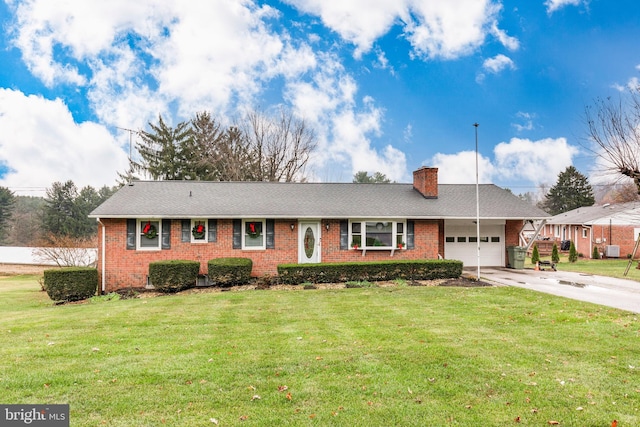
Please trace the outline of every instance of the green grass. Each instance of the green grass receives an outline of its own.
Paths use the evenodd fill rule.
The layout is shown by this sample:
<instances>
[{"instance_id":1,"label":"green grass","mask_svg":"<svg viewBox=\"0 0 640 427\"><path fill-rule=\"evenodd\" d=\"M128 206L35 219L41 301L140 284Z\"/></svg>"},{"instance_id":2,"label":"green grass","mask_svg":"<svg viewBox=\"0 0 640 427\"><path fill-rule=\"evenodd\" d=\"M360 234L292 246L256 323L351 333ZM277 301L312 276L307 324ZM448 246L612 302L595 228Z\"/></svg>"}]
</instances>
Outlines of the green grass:
<instances>
[{"instance_id":1,"label":"green grass","mask_svg":"<svg viewBox=\"0 0 640 427\"><path fill-rule=\"evenodd\" d=\"M54 306L33 277L0 278L0 394L2 403L70 403L72 426L200 426L215 425L270 426L282 425L305 426L497 426L514 425L547 426L549 421L559 421L561 426L608 426L617 418L620 427L640 425L640 323L634 314L511 287L469 288L401 286L397 287L326 290L221 292L121 300L97 299L89 303Z\"/></svg>"},{"instance_id":2,"label":"green grass","mask_svg":"<svg viewBox=\"0 0 640 427\"><path fill-rule=\"evenodd\" d=\"M624 273L629 263L629 259L603 259L595 260L580 258L574 263L568 262L567 256L561 256L558 264L557 269L561 271L570 271L627 279L638 281L640 282L640 269L637 269L638 264L638 260L633 261L626 277ZM533 268L530 256L525 259L525 268ZM550 256L539 257L542 260L551 260Z\"/></svg>"}]
</instances>

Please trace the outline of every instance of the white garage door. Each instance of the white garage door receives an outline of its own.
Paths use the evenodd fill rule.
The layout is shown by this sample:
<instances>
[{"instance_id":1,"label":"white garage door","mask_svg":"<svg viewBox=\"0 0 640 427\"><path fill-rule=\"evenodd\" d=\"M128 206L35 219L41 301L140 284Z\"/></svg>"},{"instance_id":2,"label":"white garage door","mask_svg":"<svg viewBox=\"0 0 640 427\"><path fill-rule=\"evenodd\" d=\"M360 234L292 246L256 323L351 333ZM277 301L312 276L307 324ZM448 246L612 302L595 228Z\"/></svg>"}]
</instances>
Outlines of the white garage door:
<instances>
[{"instance_id":1,"label":"white garage door","mask_svg":"<svg viewBox=\"0 0 640 427\"><path fill-rule=\"evenodd\" d=\"M477 266L478 262L477 241L477 229L473 221L445 221L445 259L454 259L461 260L465 267ZM505 266L505 238L504 234L505 226L504 222L496 221L488 221L484 223L481 220L480 227L480 266Z\"/></svg>"}]
</instances>

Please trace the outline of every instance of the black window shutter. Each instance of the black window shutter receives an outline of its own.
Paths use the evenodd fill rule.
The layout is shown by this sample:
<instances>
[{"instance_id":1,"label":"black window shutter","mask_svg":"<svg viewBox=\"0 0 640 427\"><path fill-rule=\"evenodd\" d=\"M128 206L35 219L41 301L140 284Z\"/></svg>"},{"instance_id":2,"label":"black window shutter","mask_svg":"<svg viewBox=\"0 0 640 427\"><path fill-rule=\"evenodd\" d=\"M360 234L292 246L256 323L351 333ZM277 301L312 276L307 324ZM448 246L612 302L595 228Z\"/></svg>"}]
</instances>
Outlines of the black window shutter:
<instances>
[{"instance_id":1,"label":"black window shutter","mask_svg":"<svg viewBox=\"0 0 640 427\"><path fill-rule=\"evenodd\" d=\"M233 249L241 249L242 247L242 220L238 219L234 219L233 222Z\"/></svg>"},{"instance_id":2,"label":"black window shutter","mask_svg":"<svg viewBox=\"0 0 640 427\"><path fill-rule=\"evenodd\" d=\"M347 220L341 220L340 223L340 248L341 250L345 250L349 249L348 234L348 225L349 225Z\"/></svg>"},{"instance_id":3,"label":"black window shutter","mask_svg":"<svg viewBox=\"0 0 640 427\"><path fill-rule=\"evenodd\" d=\"M191 240L190 234L191 232L190 227L191 221L188 219L184 219L182 220L181 221L181 241L184 242L190 242Z\"/></svg>"},{"instance_id":4,"label":"black window shutter","mask_svg":"<svg viewBox=\"0 0 640 427\"><path fill-rule=\"evenodd\" d=\"M275 220L273 219L266 219L266 248L269 249L275 249Z\"/></svg>"},{"instance_id":5,"label":"black window shutter","mask_svg":"<svg viewBox=\"0 0 640 427\"><path fill-rule=\"evenodd\" d=\"M407 249L414 249L415 247L414 230L414 221L410 220L407 220L406 225L406 243Z\"/></svg>"},{"instance_id":6,"label":"black window shutter","mask_svg":"<svg viewBox=\"0 0 640 427\"><path fill-rule=\"evenodd\" d=\"M209 219L208 222L208 242L216 242L217 240L217 220L215 219Z\"/></svg>"},{"instance_id":7,"label":"black window shutter","mask_svg":"<svg viewBox=\"0 0 640 427\"><path fill-rule=\"evenodd\" d=\"M136 250L136 219L127 219L126 230L126 250Z\"/></svg>"},{"instance_id":8,"label":"black window shutter","mask_svg":"<svg viewBox=\"0 0 640 427\"><path fill-rule=\"evenodd\" d=\"M170 249L171 247L171 220L169 219L162 219L162 227L161 244L161 248L164 249Z\"/></svg>"}]
</instances>

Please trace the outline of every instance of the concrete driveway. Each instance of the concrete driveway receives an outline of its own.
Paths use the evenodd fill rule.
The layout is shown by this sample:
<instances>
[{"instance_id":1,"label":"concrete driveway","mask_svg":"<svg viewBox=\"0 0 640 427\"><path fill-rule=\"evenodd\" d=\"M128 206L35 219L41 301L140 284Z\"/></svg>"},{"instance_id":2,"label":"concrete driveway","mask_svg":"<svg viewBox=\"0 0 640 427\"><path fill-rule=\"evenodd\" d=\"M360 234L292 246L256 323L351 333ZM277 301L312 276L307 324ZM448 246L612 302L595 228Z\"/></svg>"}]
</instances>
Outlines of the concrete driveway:
<instances>
[{"instance_id":1,"label":"concrete driveway","mask_svg":"<svg viewBox=\"0 0 640 427\"><path fill-rule=\"evenodd\" d=\"M482 280L499 285L514 286L555 295L602 305L638 313L640 313L640 282L629 280L580 273L545 270L546 271L536 271L532 269L525 269L519 270L495 267L486 267L481 269L480 274ZM477 276L477 269L465 269L465 275Z\"/></svg>"}]
</instances>

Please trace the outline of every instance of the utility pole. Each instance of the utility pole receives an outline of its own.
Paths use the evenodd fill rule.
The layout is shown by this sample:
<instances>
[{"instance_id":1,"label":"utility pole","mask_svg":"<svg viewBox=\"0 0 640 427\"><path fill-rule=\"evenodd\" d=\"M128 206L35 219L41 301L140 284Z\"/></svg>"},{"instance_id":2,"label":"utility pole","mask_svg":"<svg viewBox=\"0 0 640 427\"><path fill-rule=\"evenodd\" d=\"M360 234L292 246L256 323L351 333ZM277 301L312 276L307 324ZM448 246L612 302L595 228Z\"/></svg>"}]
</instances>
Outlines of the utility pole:
<instances>
[{"instance_id":1,"label":"utility pole","mask_svg":"<svg viewBox=\"0 0 640 427\"><path fill-rule=\"evenodd\" d=\"M476 191L476 227L477 259L477 280L480 281L480 226L479 203L479 176L478 153L478 129L479 123L475 122L473 125L475 128L475 155Z\"/></svg>"}]
</instances>

